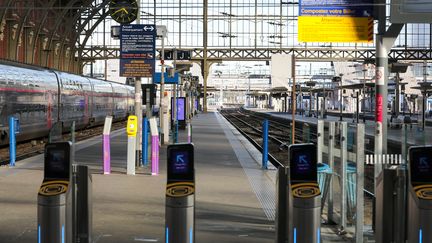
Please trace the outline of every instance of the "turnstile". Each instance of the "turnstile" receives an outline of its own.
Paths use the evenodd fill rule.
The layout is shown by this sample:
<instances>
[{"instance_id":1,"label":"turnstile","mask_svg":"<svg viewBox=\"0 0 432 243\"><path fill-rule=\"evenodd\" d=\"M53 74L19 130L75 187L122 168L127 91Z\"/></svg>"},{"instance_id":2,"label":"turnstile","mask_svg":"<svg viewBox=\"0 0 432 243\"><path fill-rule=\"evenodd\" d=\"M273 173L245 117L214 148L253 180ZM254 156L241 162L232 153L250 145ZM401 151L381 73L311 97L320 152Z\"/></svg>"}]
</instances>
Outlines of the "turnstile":
<instances>
[{"instance_id":1,"label":"turnstile","mask_svg":"<svg viewBox=\"0 0 432 243\"><path fill-rule=\"evenodd\" d=\"M321 220L321 200L319 187L317 177L317 150L315 145L311 144L297 144L289 146L289 165L278 168L277 185L277 200L276 239L276 243L294 243L299 242L317 243L321 242L321 234L320 230Z\"/></svg>"},{"instance_id":2,"label":"turnstile","mask_svg":"<svg viewBox=\"0 0 432 243\"><path fill-rule=\"evenodd\" d=\"M67 142L55 143L46 145L45 149L44 166L44 179L38 194L38 243L72 243L72 170L71 163L72 159L71 148L71 143Z\"/></svg>"},{"instance_id":3,"label":"turnstile","mask_svg":"<svg viewBox=\"0 0 432 243\"><path fill-rule=\"evenodd\" d=\"M73 156L70 142L61 142L59 143L51 143L45 146L44 173L44 178L38 194L38 226L37 230L38 236L38 243L92 243L92 202L91 198L92 192L92 178L87 166L79 165L72 165L73 160Z\"/></svg>"},{"instance_id":4,"label":"turnstile","mask_svg":"<svg viewBox=\"0 0 432 243\"><path fill-rule=\"evenodd\" d=\"M408 195L408 242L423 243L432 242L432 146L417 146L409 148L409 181L408 186L409 190Z\"/></svg>"},{"instance_id":5,"label":"turnstile","mask_svg":"<svg viewBox=\"0 0 432 243\"><path fill-rule=\"evenodd\" d=\"M166 216L165 241L167 243L191 243L195 242L195 227L194 223L195 211L194 205L195 199L195 185L194 162L194 149L193 144L175 144L167 146L167 175L166 198L166 203L165 218Z\"/></svg>"}]
</instances>

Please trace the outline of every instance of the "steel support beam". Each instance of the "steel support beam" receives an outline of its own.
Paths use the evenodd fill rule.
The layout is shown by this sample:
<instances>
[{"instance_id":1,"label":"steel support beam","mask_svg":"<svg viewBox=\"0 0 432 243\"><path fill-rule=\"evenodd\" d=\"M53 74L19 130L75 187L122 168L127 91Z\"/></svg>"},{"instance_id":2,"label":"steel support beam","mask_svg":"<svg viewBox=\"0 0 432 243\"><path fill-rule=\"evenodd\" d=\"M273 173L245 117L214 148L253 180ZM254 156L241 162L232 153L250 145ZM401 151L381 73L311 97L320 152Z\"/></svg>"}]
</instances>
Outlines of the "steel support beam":
<instances>
[{"instance_id":1,"label":"steel support beam","mask_svg":"<svg viewBox=\"0 0 432 243\"><path fill-rule=\"evenodd\" d=\"M366 48L362 49L344 49L314 49L304 48L282 49L277 48L271 49L238 48L230 49L225 49L193 48L195 49L182 48L181 51L191 51L191 60L199 62L204 60L204 52L206 55L206 61L267 61L271 59L271 55L276 53L293 54L298 61L369 61L376 58L375 49ZM119 47L87 46L82 49L82 61L90 61L110 59L119 59ZM388 58L393 60L408 61L432 60L432 49L394 49L389 51ZM160 49L156 51L160 52Z\"/></svg>"},{"instance_id":2,"label":"steel support beam","mask_svg":"<svg viewBox=\"0 0 432 243\"><path fill-rule=\"evenodd\" d=\"M207 113L207 81L209 74L210 65L208 63L207 46L208 48L208 0L204 0L203 8L203 44L204 48L203 53L202 64L201 69L202 67L203 83L203 111Z\"/></svg>"}]
</instances>

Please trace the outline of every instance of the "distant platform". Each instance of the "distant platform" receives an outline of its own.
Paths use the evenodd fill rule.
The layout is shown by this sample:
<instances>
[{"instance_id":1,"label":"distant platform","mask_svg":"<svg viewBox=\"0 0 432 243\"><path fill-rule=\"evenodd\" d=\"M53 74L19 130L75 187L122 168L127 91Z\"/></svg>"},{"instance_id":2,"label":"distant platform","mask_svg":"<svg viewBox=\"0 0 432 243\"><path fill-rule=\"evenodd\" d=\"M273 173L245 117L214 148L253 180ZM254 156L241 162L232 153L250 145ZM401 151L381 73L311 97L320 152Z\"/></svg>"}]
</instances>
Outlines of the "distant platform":
<instances>
[{"instance_id":1,"label":"distant platform","mask_svg":"<svg viewBox=\"0 0 432 243\"><path fill-rule=\"evenodd\" d=\"M408 137L407 141L408 145L423 145L432 144L432 136L428 136L425 134L432 134L432 127L426 126L425 131L421 131L417 123L416 124L408 125L407 136ZM395 146L400 145L402 140L403 134L403 130L399 128L392 128L388 128L387 140ZM250 108L245 109L248 110L263 113L276 117L284 119L291 120L292 118L292 114L283 112L276 112L273 110L268 109ZM371 120L366 120L365 127L367 139L368 138L372 140L374 136L375 122ZM308 117L304 115L296 114L295 119L297 121L316 125L319 118L313 117ZM339 121L340 118L337 116L327 116L326 121ZM343 121L350 123L355 124L355 119L343 117ZM362 118L358 121L362 123Z\"/></svg>"}]
</instances>

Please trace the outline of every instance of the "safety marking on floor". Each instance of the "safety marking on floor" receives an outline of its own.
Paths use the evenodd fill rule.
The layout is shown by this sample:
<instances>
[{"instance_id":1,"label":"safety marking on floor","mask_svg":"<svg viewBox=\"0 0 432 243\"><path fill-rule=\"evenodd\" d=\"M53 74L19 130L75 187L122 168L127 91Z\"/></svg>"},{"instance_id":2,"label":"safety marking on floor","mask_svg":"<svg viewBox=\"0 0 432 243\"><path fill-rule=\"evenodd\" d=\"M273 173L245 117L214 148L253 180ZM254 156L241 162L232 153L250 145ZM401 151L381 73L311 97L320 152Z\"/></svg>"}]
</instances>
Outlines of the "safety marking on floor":
<instances>
[{"instance_id":1,"label":"safety marking on floor","mask_svg":"<svg viewBox=\"0 0 432 243\"><path fill-rule=\"evenodd\" d=\"M150 238L140 237L136 237L135 236L134 241L145 242L158 242L159 240L160 239Z\"/></svg>"},{"instance_id":2,"label":"safety marking on floor","mask_svg":"<svg viewBox=\"0 0 432 243\"><path fill-rule=\"evenodd\" d=\"M269 221L275 221L275 186L272 182L267 176L265 171L260 169L241 142L236 138L231 129L231 125L227 121L223 119L219 113L214 113L219 123L235 153L240 163L257 198L261 205L266 216Z\"/></svg>"}]
</instances>

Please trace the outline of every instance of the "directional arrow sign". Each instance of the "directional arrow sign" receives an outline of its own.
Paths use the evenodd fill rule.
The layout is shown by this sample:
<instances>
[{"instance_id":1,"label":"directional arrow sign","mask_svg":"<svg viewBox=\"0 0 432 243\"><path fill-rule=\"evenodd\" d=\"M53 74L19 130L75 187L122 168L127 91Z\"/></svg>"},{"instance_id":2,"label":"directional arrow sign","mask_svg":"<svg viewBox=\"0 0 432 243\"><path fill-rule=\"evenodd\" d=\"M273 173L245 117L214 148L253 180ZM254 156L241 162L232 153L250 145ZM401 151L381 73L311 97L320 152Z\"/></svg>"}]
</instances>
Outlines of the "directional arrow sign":
<instances>
[{"instance_id":1,"label":"directional arrow sign","mask_svg":"<svg viewBox=\"0 0 432 243\"><path fill-rule=\"evenodd\" d=\"M143 30L144 28L144 31L153 31L154 29L154 27L152 26L144 26Z\"/></svg>"},{"instance_id":2,"label":"directional arrow sign","mask_svg":"<svg viewBox=\"0 0 432 243\"><path fill-rule=\"evenodd\" d=\"M421 157L419 161L419 165L423 168L424 167L429 167L428 164L428 158L426 157Z\"/></svg>"},{"instance_id":3,"label":"directional arrow sign","mask_svg":"<svg viewBox=\"0 0 432 243\"><path fill-rule=\"evenodd\" d=\"M184 163L184 158L183 160L184 155L182 153L181 155L177 155L176 158L176 162L179 163Z\"/></svg>"},{"instance_id":4,"label":"directional arrow sign","mask_svg":"<svg viewBox=\"0 0 432 243\"><path fill-rule=\"evenodd\" d=\"M306 155L300 155L299 158L299 164L309 164L308 160Z\"/></svg>"}]
</instances>

